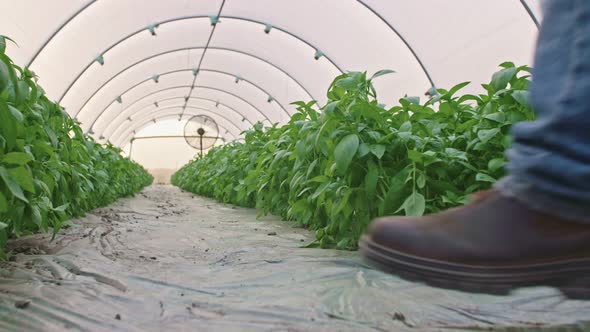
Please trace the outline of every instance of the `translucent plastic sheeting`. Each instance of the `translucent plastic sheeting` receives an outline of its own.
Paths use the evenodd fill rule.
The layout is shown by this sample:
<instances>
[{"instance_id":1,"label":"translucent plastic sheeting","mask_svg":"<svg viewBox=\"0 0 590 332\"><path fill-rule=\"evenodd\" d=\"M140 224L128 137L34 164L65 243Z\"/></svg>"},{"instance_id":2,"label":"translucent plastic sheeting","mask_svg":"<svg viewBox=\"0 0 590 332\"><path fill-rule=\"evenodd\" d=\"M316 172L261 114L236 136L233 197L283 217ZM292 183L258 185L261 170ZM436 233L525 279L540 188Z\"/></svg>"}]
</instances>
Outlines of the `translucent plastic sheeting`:
<instances>
[{"instance_id":1,"label":"translucent plastic sheeting","mask_svg":"<svg viewBox=\"0 0 590 332\"><path fill-rule=\"evenodd\" d=\"M156 122L149 120L143 120L134 124L123 134L115 138L113 138L111 143L124 149L137 137L137 133L147 128L156 127L154 128L159 128L162 121L174 121L185 123L188 120L194 116L203 115L211 116L211 114L207 112L192 110L179 121L178 120L178 116L170 112L163 112L159 114ZM223 138L223 143L234 141L240 138L240 132L236 132L233 130L231 125L223 125L216 121L219 126L220 131L219 136ZM173 170L175 171L183 165L177 165L179 166ZM170 154L170 151L166 152ZM182 137L183 133L180 134Z\"/></svg>"},{"instance_id":2,"label":"translucent plastic sheeting","mask_svg":"<svg viewBox=\"0 0 590 332\"><path fill-rule=\"evenodd\" d=\"M219 105L224 105L231 109L231 113L237 112L243 114L243 109L251 109L256 112L256 118L252 120L245 119L251 123L257 121L267 121L264 123L269 123L270 121L266 119L265 115L260 113L249 104L241 99L235 98L231 98L226 94L217 90L199 89L195 89L200 92L199 97L191 97L189 100L189 104L193 102L201 102L215 106L218 100L222 100ZM130 115L132 115L147 108L155 107L154 101L164 101L174 97L174 100L178 100L180 91L186 91L186 87L182 87L180 88L174 88L158 91L147 97L142 99L132 106L123 112L122 107L119 112L122 116L119 121L122 121ZM115 130L117 123L112 122L104 133L105 138L113 134L113 130ZM184 104L184 97L180 97L180 103ZM230 113L230 110L225 110L229 113Z\"/></svg>"},{"instance_id":3,"label":"translucent plastic sheeting","mask_svg":"<svg viewBox=\"0 0 590 332\"><path fill-rule=\"evenodd\" d=\"M244 115L244 119L249 114L248 118L251 123L258 121L262 122L269 118L251 104L245 100L228 92L222 91L215 87L197 87L193 90L200 97L192 97L195 98L202 98L211 101L223 100L224 103L240 113ZM124 109L122 104L114 103L112 107L113 111L122 114L125 120L129 115L134 114L134 110L140 110L148 106L154 105L154 99L149 97L138 99L133 106L133 111L131 108ZM185 91L189 90L187 86L172 86L163 92L179 91L180 90ZM251 110L251 112L247 113L243 110ZM267 120L269 124L271 121ZM183 104L185 99L183 98Z\"/></svg>"},{"instance_id":4,"label":"translucent plastic sheeting","mask_svg":"<svg viewBox=\"0 0 590 332\"><path fill-rule=\"evenodd\" d=\"M290 1L257 0L253 1L227 1L224 7L223 15L247 17L280 26L286 30L294 32L326 54L343 70L367 71L371 74L382 69L394 69L398 74L380 78L375 84L382 103L392 104L405 94L414 95L422 95L431 86L415 58L399 38L369 10L358 1L327 0L319 1ZM226 34L220 33L213 42L219 39L232 38L233 31L238 30L245 34L249 32L239 29L228 29ZM313 73L312 66L296 69ZM405 12L409 17L412 13Z\"/></svg>"},{"instance_id":5,"label":"translucent plastic sheeting","mask_svg":"<svg viewBox=\"0 0 590 332\"><path fill-rule=\"evenodd\" d=\"M157 134L158 138L142 138L137 136L143 135L142 133L138 133L133 142L131 158L142 165L152 173L154 177L154 183L159 183L170 184L170 177L174 171L200 154L200 150L188 145L183 137L170 137L164 136L159 133ZM232 139L224 140L218 139L215 145L220 145L232 141ZM154 155L166 156L166 158L158 158ZM204 149L205 155L209 149Z\"/></svg>"},{"instance_id":6,"label":"translucent plastic sheeting","mask_svg":"<svg viewBox=\"0 0 590 332\"><path fill-rule=\"evenodd\" d=\"M191 118L198 115L205 115L211 117L219 126L220 135L229 138L229 140L237 138L243 130L241 130L235 122L231 122L226 119L215 114L215 113L205 109L193 108L186 109L182 119L176 114L180 113L172 108L168 110L162 110L157 115L157 119L152 116L146 116L135 121L137 122L128 129L128 130L119 136L113 138L113 143L117 142L118 146L121 139L124 139L129 133L129 129L131 129L136 132L153 123L157 123L157 121L169 118L171 119L175 119L180 122Z\"/></svg>"},{"instance_id":7,"label":"translucent plastic sheeting","mask_svg":"<svg viewBox=\"0 0 590 332\"><path fill-rule=\"evenodd\" d=\"M124 129L111 137L110 142L118 146L124 146L131 138L129 135L140 130L145 127L164 119L175 119L179 121L186 120L197 115L205 115L214 119L220 125L220 134L225 137L233 139L237 138L243 130L239 127L239 122L236 123L218 115L214 112L208 110L196 108L188 108L186 109L182 118L178 115L181 114L181 107L162 109L156 114L145 116L137 119L128 125L123 125Z\"/></svg>"},{"instance_id":8,"label":"translucent plastic sheeting","mask_svg":"<svg viewBox=\"0 0 590 332\"><path fill-rule=\"evenodd\" d=\"M96 62L84 73L67 94L62 102L68 109L77 110L76 116L85 122L95 119L99 110L119 95L124 97L130 83L134 85L144 80L149 80L155 75L162 75L170 71L196 69L206 44L196 45L193 31L198 32L206 31L202 28L210 26L208 17L193 19L185 19L160 25L157 29L157 36L153 36L147 31L138 34L125 41L125 49L142 50L141 52L130 52L119 55L115 54L124 47L115 47L102 66ZM215 54L210 54L204 59L213 59L201 65L201 72L209 70L222 71L232 76L239 76L268 91L268 95L287 105L293 100L310 99L303 88L279 69L258 56L240 51L225 48L223 49L210 49ZM189 80L182 83L189 84L193 81Z\"/></svg>"},{"instance_id":9,"label":"translucent plastic sheeting","mask_svg":"<svg viewBox=\"0 0 590 332\"><path fill-rule=\"evenodd\" d=\"M209 46L214 47L239 49L248 53L257 54L261 57L279 66L292 75L304 86L311 91L322 105L326 100L325 94L330 83L341 72L324 56L315 61L314 56L316 50L302 41L286 33L274 28L267 34L264 33L264 25L256 24L243 20L231 19L222 17L221 22L218 26ZM214 56L204 58L205 65L208 61L216 61ZM281 22L261 21L281 27ZM265 6L254 1L251 6ZM290 17L295 18L299 14L292 12ZM291 1L280 1L285 4L294 3ZM226 5L230 3L226 0Z\"/></svg>"},{"instance_id":10,"label":"translucent plastic sheeting","mask_svg":"<svg viewBox=\"0 0 590 332\"><path fill-rule=\"evenodd\" d=\"M63 105L76 116L82 119L91 117L117 96L121 94L131 86L162 72L179 69L190 69L196 66L203 53L203 49L210 32L208 18L193 20L186 20L165 24L157 29L158 36L153 36L146 30L128 39L103 56L105 65L98 64L92 57L86 60L91 65L74 84L62 100ZM97 94L85 105L83 104L98 90ZM184 52L166 53L178 49L186 50ZM192 77L182 83L188 84L192 81ZM152 60L143 61L144 59L156 56ZM201 47L188 51L186 48ZM102 85L106 86L99 90Z\"/></svg>"},{"instance_id":11,"label":"translucent plastic sheeting","mask_svg":"<svg viewBox=\"0 0 590 332\"><path fill-rule=\"evenodd\" d=\"M187 110L181 119L175 111L165 111L158 113L156 121L145 118L128 127L121 135L113 138L113 142L116 146L125 147L131 140L137 136L136 134L147 128L155 127L157 129L162 121L176 121L183 129L185 123L191 118L198 115L206 115L212 117L219 124L219 136L225 139L225 142L233 141L241 138L241 131L236 130L233 123L226 123L224 119L217 117L212 113L203 110L187 109ZM182 129L179 135L184 135L184 131Z\"/></svg>"},{"instance_id":12,"label":"translucent plastic sheeting","mask_svg":"<svg viewBox=\"0 0 590 332\"><path fill-rule=\"evenodd\" d=\"M364 263L357 252L299 248L314 239L310 232L272 217L256 220L257 210L230 207L185 193L171 186L154 186L133 198L121 200L109 207L93 211L66 230L51 244L47 235L25 237L10 245L18 251L28 253L17 255L15 261L3 264L0 274L0 330L5 331L250 331L567 331L587 331L590 308L588 302L565 300L556 290L545 288L529 288L505 297L471 294L433 288L405 281L374 269Z\"/></svg>"},{"instance_id":13,"label":"translucent plastic sheeting","mask_svg":"<svg viewBox=\"0 0 590 332\"><path fill-rule=\"evenodd\" d=\"M249 108L239 110L244 116L251 120L256 120L260 114L264 114L273 122L283 123L287 121L294 110L291 105L283 105L277 100L269 100L267 93L251 83L241 80L237 83L234 76L226 72L203 71L198 74L195 84L196 88L191 95L198 97L203 96L198 90L208 90L217 92L226 96L219 101L224 101L230 98L239 99L250 104ZM122 104L113 99L110 106L105 107L102 116L95 122L90 122L92 129L99 129L110 123L115 116L121 112L121 106L124 111L136 102L155 91L175 87L185 87L180 96L189 96L191 83L194 78L193 74L190 70L170 73L159 77L158 83L150 79L134 87L121 96ZM84 121L81 116L80 121Z\"/></svg>"},{"instance_id":14,"label":"translucent plastic sheeting","mask_svg":"<svg viewBox=\"0 0 590 332\"><path fill-rule=\"evenodd\" d=\"M154 177L154 183L160 183L169 184L171 175L180 167L196 157L200 151L189 145L183 136L185 126L192 115L184 116L180 122L176 116L160 116L156 124L150 122L142 128L138 129L135 134L128 135L127 143L121 143L124 153L132 159L145 167ZM215 143L215 145L221 145L233 141L239 137L239 133L235 135L227 130L220 122L216 120L219 130L218 136L220 137ZM208 115L207 113L194 113L198 115ZM208 149L203 150L206 153Z\"/></svg>"},{"instance_id":15,"label":"translucent plastic sheeting","mask_svg":"<svg viewBox=\"0 0 590 332\"><path fill-rule=\"evenodd\" d=\"M142 112L130 119L135 123L132 125L126 125L119 123L116 125L118 126L110 137L114 140L129 132L130 129L133 129L133 125L141 125L142 121L149 120L158 120L161 116L168 115L175 115L179 120L182 115L183 118L190 115L194 115L201 112L224 124L234 135L240 135L238 134L252 125L252 124L236 116L235 113L228 112L224 113L223 110L218 109L192 105L190 104L185 107L183 112L184 105L176 104L169 105L164 105L149 111Z\"/></svg>"},{"instance_id":16,"label":"translucent plastic sheeting","mask_svg":"<svg viewBox=\"0 0 590 332\"><path fill-rule=\"evenodd\" d=\"M258 89L267 89L266 93L282 104L292 112L293 108L289 103L293 100L309 100L313 98L299 85L284 72L277 68L252 56L234 51L215 49L208 49L209 61L201 67L200 73L217 72L233 78L239 76L246 85L256 85ZM109 124L113 119L112 114L109 119L106 114L101 114L97 112L90 112L90 110L104 108L124 91L126 82L133 81L139 83L145 81L155 84L154 76L158 81L166 76L177 71L192 72L192 68L186 64L193 63L202 54L202 50L181 50L164 54L145 61L126 70L99 89L92 98L87 98L86 107L80 112L79 117L85 116L89 118L88 122L91 118L106 117ZM94 131L100 130L99 120L95 122ZM127 95L122 93L123 100L127 100ZM269 81L273 81L277 84L264 84ZM263 95L263 100L267 100L269 96ZM186 84L191 82L186 82L179 81L179 84ZM155 74L146 75L149 70ZM199 77L197 84L202 83Z\"/></svg>"},{"instance_id":17,"label":"translucent plastic sheeting","mask_svg":"<svg viewBox=\"0 0 590 332\"><path fill-rule=\"evenodd\" d=\"M176 136L186 145L188 145L183 137L185 126L190 119L197 115L204 115L211 116L210 114L195 112L194 113L186 114L179 122L177 117L168 116L166 115L159 116L159 120L157 124L155 124L151 121L146 123L148 125L141 126L136 129L137 134L133 136L134 141L137 139L145 140L145 137L154 137L153 143L158 138L157 134L161 133L165 136L171 135ZM217 137L219 138L215 145L218 145L222 142L230 142L238 138L239 134L231 131L226 123L222 123L214 119L218 127ZM205 136L213 136L213 134L211 133ZM160 158L161 156L156 155L155 158ZM179 167L185 164L184 163L177 166ZM193 150L197 148L191 147Z\"/></svg>"},{"instance_id":18,"label":"translucent plastic sheeting","mask_svg":"<svg viewBox=\"0 0 590 332\"><path fill-rule=\"evenodd\" d=\"M459 82L470 81L475 83L464 91L475 91L496 69L499 62L508 61L530 65L537 30L535 22L541 19L539 0L460 0L449 2L430 0L403 1L349 0L254 0L198 1L172 0L163 2L158 0L93 1L57 0L47 4L31 0L15 1L3 0L0 4L0 33L15 37L21 48L9 45L8 52L21 66L30 63L51 99L61 100L70 114L79 114L84 126L89 129L93 122L111 122L114 113L110 112L96 120L106 106L128 89L155 74L194 67L201 63L203 68L241 75L263 89L281 104L288 105L291 101L313 97L322 104L326 101L325 92L332 79L342 71L365 70L370 74L381 69L392 69L397 72L374 81L382 103L392 105L403 95L421 95L433 85L447 88ZM255 105L261 97L257 89L244 89L240 89L244 99ZM285 118L274 118L274 108L264 107L261 111L273 121L285 122ZM222 17L214 30L209 17L220 12ZM194 48L183 55L163 55L181 48ZM102 55L104 66L93 60ZM188 93L174 90L178 97ZM202 49L212 47L201 57ZM143 63L138 62L150 57L156 57Z\"/></svg>"},{"instance_id":19,"label":"translucent plastic sheeting","mask_svg":"<svg viewBox=\"0 0 590 332\"><path fill-rule=\"evenodd\" d=\"M95 58L120 39L140 30L149 35L146 28L151 24L171 18L184 16L188 13L200 13L204 15L215 14L219 9L221 0L201 1L186 1L180 0L163 2L158 0L144 1L97 0L77 16L58 33L46 47L31 67L40 75L40 82L53 98L58 98L81 71ZM194 35L193 43L205 44L211 27L205 25L205 31L185 31L186 34ZM123 43L117 47L113 48L112 52L118 56L125 54L131 55L141 53L143 49L126 48ZM29 3L28 10L37 10L38 1L32 0L24 0ZM37 33L33 22L29 22L27 29L31 33ZM105 63L116 56L104 52ZM69 1L70 5L78 7L82 5L80 1ZM63 21L55 21L56 30ZM48 9L47 15L51 13L53 9ZM16 15L26 16L24 12Z\"/></svg>"},{"instance_id":20,"label":"translucent plastic sheeting","mask_svg":"<svg viewBox=\"0 0 590 332\"><path fill-rule=\"evenodd\" d=\"M457 0L452 2L444 1L419 0L411 1L396 0L392 1L362 0L380 14L404 36L420 58L437 86L446 88L463 81L472 81L474 83L464 91L477 92L481 83L486 83L499 64L505 61L512 61L520 65L525 64L531 65L534 45L536 40L537 28L520 1ZM531 3L539 16L538 0L524 2Z\"/></svg>"},{"instance_id":21,"label":"translucent plastic sheeting","mask_svg":"<svg viewBox=\"0 0 590 332\"><path fill-rule=\"evenodd\" d=\"M242 131L254 124L248 121L242 114L223 103L219 103L215 100L201 99L198 97L191 97L188 101L186 106L185 113L189 113L194 109L205 109L215 113L216 116L225 118ZM151 104L142 109L138 110L134 113L128 115L127 120L131 119L133 121L148 116L148 117L157 118L161 110L167 110L171 108L176 109L176 114L182 114L182 109L185 101L184 97L173 97L160 100L157 105ZM117 118L105 128L104 135L114 138L128 127Z\"/></svg>"},{"instance_id":22,"label":"translucent plastic sheeting","mask_svg":"<svg viewBox=\"0 0 590 332\"><path fill-rule=\"evenodd\" d=\"M8 36L18 42L18 47L14 46L8 46L8 52L15 63L21 66L25 66L42 46L51 36L58 27L86 5L87 0L56 0L48 1L26 0L19 1L2 0L0 3L0 34Z\"/></svg>"}]
</instances>

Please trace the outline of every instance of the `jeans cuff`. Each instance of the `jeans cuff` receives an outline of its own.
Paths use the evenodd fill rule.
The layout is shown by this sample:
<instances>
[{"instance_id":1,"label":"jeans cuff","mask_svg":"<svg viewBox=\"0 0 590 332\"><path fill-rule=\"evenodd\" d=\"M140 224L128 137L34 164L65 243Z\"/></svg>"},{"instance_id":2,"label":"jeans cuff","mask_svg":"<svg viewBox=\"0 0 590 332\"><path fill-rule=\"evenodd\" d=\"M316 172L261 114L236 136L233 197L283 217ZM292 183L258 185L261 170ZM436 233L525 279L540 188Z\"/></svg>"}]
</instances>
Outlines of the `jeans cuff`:
<instances>
[{"instance_id":1,"label":"jeans cuff","mask_svg":"<svg viewBox=\"0 0 590 332\"><path fill-rule=\"evenodd\" d=\"M551 215L576 222L585 223L590 224L590 204L582 204L570 201L566 199L549 194L537 188L531 183L523 179L507 176L496 183L495 188L499 190L501 194L512 198L520 202L529 208L533 210Z\"/></svg>"}]
</instances>

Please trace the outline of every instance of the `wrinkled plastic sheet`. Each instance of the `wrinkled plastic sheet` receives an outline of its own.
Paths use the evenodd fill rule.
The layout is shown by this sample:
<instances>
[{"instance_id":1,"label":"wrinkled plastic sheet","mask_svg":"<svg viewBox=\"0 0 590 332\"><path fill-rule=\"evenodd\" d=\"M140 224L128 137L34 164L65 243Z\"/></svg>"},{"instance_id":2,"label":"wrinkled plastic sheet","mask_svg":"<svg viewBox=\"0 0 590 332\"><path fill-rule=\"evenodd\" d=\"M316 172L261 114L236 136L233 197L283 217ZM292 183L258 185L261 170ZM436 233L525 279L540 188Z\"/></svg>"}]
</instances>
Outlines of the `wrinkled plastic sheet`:
<instances>
[{"instance_id":1,"label":"wrinkled plastic sheet","mask_svg":"<svg viewBox=\"0 0 590 332\"><path fill-rule=\"evenodd\" d=\"M433 288L402 280L374 269L364 263L358 252L300 248L314 239L310 232L272 217L256 218L257 211L225 205L181 191L173 186L152 186L133 198L123 199L108 207L96 210L75 221L52 242L47 234L22 238L11 243L11 248L20 253L14 256L14 260L0 265L0 331L361 331L459 331L470 330L501 331L590 330L590 302L564 299L557 291L549 288L533 288L521 290L507 297L469 294Z\"/></svg>"}]
</instances>

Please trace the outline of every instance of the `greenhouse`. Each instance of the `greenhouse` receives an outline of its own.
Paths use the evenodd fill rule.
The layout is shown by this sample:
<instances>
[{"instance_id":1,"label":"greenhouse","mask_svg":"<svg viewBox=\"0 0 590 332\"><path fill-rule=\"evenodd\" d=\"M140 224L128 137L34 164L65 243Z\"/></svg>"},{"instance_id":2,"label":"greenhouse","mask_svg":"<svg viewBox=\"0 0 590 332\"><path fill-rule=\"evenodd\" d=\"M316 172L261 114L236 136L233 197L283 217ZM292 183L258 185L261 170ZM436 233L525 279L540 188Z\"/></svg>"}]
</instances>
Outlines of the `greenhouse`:
<instances>
[{"instance_id":1,"label":"greenhouse","mask_svg":"<svg viewBox=\"0 0 590 332\"><path fill-rule=\"evenodd\" d=\"M590 331L590 216L588 108L582 100L588 93L588 45L590 9L585 1L486 0L298 0L0 0L0 331ZM526 174L547 180L537 187L524 181ZM550 108L573 108L567 117ZM562 129L570 124L585 126L571 129L572 138ZM531 148L564 151L553 155Z\"/></svg>"}]
</instances>

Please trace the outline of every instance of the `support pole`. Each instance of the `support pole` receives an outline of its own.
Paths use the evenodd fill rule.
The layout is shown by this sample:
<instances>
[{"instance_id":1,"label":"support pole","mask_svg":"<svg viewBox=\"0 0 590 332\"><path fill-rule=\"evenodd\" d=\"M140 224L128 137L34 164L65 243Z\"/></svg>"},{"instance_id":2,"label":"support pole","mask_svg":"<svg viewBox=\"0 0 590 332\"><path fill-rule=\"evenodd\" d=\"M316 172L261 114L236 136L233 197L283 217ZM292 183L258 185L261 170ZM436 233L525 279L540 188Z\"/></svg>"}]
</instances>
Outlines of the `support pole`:
<instances>
[{"instance_id":1,"label":"support pole","mask_svg":"<svg viewBox=\"0 0 590 332\"><path fill-rule=\"evenodd\" d=\"M131 160L133 148L133 143L135 139L136 138L132 138L130 142L130 145L129 158Z\"/></svg>"}]
</instances>

